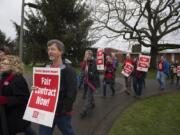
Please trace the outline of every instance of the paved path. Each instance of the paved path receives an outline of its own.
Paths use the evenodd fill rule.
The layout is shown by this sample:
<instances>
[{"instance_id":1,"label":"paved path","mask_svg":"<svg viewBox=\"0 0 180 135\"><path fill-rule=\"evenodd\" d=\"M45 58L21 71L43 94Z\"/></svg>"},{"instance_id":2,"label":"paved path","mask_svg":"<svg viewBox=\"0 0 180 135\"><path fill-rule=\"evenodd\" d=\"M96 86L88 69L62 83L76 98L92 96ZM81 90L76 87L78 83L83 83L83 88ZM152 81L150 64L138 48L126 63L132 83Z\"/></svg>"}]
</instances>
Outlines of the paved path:
<instances>
[{"instance_id":1,"label":"paved path","mask_svg":"<svg viewBox=\"0 0 180 135\"><path fill-rule=\"evenodd\" d=\"M95 98L96 106L92 113L86 117L82 119L80 118L79 114L82 109L83 103L82 94L82 90L78 90L78 95L76 101L74 105L74 114L72 122L72 124L76 133L76 135L107 135L109 130L111 127L116 118L121 114L121 112L131 104L137 100L140 100L135 98L131 95L131 96L125 94L124 91L125 90L124 85L124 79L122 78L117 78L116 81L117 82L115 87L116 91L116 94L113 98L110 93L111 92L107 93L107 97L102 97L102 92L99 88L95 94ZM156 80L147 80L146 83L146 87L143 91L142 98L158 94L159 92L158 88L158 84ZM169 91L173 90L173 92L176 88L175 86L167 85L167 90ZM37 132L38 132L38 125L36 124L32 124L33 129ZM61 133L56 128L54 134L52 135L61 135ZM29 85L31 85L31 77L26 77L29 81ZM23 134L18 134L21 135Z\"/></svg>"}]
</instances>

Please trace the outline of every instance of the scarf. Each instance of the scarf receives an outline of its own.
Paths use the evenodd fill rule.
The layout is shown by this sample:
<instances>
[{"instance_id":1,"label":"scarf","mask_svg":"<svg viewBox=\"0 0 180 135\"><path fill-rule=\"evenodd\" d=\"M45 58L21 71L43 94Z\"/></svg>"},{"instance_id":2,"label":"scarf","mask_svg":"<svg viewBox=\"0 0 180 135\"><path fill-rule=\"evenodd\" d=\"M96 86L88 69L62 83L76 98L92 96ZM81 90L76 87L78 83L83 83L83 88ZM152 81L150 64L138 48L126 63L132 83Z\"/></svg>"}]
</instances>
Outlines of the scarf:
<instances>
[{"instance_id":1,"label":"scarf","mask_svg":"<svg viewBox=\"0 0 180 135\"><path fill-rule=\"evenodd\" d=\"M0 81L0 90L2 90L4 86L10 85L8 84L13 80L14 76L11 72L8 76L7 74L7 77L2 77Z\"/></svg>"}]
</instances>

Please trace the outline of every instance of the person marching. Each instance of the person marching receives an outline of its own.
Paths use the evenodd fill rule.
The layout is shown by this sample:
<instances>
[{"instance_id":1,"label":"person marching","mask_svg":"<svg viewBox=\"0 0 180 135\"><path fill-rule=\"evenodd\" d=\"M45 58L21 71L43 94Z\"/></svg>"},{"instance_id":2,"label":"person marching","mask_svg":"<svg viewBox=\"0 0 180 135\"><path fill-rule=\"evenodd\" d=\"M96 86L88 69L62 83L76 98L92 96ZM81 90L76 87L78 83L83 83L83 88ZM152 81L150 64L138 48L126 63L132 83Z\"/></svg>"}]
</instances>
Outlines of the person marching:
<instances>
[{"instance_id":1,"label":"person marching","mask_svg":"<svg viewBox=\"0 0 180 135\"><path fill-rule=\"evenodd\" d=\"M177 76L177 66L179 66L179 63L177 59L175 62L173 60L172 63L170 65L170 76L171 82L169 83L174 84L174 79L176 76L176 86L178 86L179 82L179 76Z\"/></svg>"},{"instance_id":2,"label":"person marching","mask_svg":"<svg viewBox=\"0 0 180 135\"><path fill-rule=\"evenodd\" d=\"M114 79L115 69L113 65L111 56L106 56L105 70L104 74L103 87L103 96L106 96L106 85L109 85L111 89L112 93L112 95L113 97L115 93L114 84Z\"/></svg>"},{"instance_id":3,"label":"person marching","mask_svg":"<svg viewBox=\"0 0 180 135\"><path fill-rule=\"evenodd\" d=\"M61 41L56 39L52 39L47 42L48 54L49 58L52 62L52 64L48 67L53 68L60 68L61 70L61 82L58 82L61 84L60 87L59 99L58 100L57 107L53 124L53 128L42 125L40 125L39 134L40 135L52 135L55 126L56 124L58 128L62 133L64 135L75 135L75 134L71 125L72 111L73 104L75 100L77 92L77 79L75 70L71 67L71 65L65 62L64 55L65 49L64 45ZM34 86L34 90L35 88L37 86Z\"/></svg>"},{"instance_id":4,"label":"person marching","mask_svg":"<svg viewBox=\"0 0 180 135\"><path fill-rule=\"evenodd\" d=\"M10 135L14 135L17 133L23 132L27 135L33 135L35 134L33 130L32 130L30 126L30 122L26 121L22 119L28 100L29 96L29 92L28 85L24 77L23 76L23 65L19 58L19 57L11 55L6 55L1 59L0 66L1 77L0 82L0 89L1 93L0 100L0 106L4 106L5 110L5 114L7 119L7 126L9 134ZM4 129L0 129L0 134L2 134L2 130Z\"/></svg>"},{"instance_id":5,"label":"person marching","mask_svg":"<svg viewBox=\"0 0 180 135\"><path fill-rule=\"evenodd\" d=\"M94 94L94 93L99 82L99 74L97 69L96 62L93 57L93 52L91 50L87 50L85 53L84 70L84 104L82 112L80 113L80 117L82 118L86 116L88 112L89 112L95 107Z\"/></svg>"},{"instance_id":6,"label":"person marching","mask_svg":"<svg viewBox=\"0 0 180 135\"><path fill-rule=\"evenodd\" d=\"M134 70L132 74L133 78L133 87L135 95L135 97L140 97L142 93L143 83L143 82L145 79L145 75L146 73L142 71L138 71L137 69L138 59L135 59L133 64L134 66Z\"/></svg>"},{"instance_id":7,"label":"person marching","mask_svg":"<svg viewBox=\"0 0 180 135\"><path fill-rule=\"evenodd\" d=\"M165 60L163 56L161 56L159 62L158 61L157 71L158 69L156 77L159 83L160 87L159 88L160 90L164 90L165 88L165 82L166 76L169 76L169 63Z\"/></svg>"},{"instance_id":8,"label":"person marching","mask_svg":"<svg viewBox=\"0 0 180 135\"><path fill-rule=\"evenodd\" d=\"M81 71L80 75L81 75L79 87L80 89L80 87L83 83L85 87L86 87L86 84L84 84L85 75L87 69L86 68L87 60L88 62L89 53L93 53L92 52L91 50L86 50L85 52L83 61L81 63ZM87 91L87 89L88 88L84 88L83 95L83 97L81 98L85 99ZM93 60L93 57L92 58Z\"/></svg>"},{"instance_id":9,"label":"person marching","mask_svg":"<svg viewBox=\"0 0 180 135\"><path fill-rule=\"evenodd\" d=\"M132 74L127 77L125 77L125 86L126 88L125 93L129 95L130 95L131 91L131 86ZM124 68L124 66L128 63L132 65L133 65L133 61L130 56L130 54L128 54L127 53L126 58L123 65L122 64L122 68Z\"/></svg>"},{"instance_id":10,"label":"person marching","mask_svg":"<svg viewBox=\"0 0 180 135\"><path fill-rule=\"evenodd\" d=\"M179 65L180 67L180 64L178 60L175 61L176 71L176 85L178 88L179 82L179 77L177 73L177 69Z\"/></svg>"},{"instance_id":11,"label":"person marching","mask_svg":"<svg viewBox=\"0 0 180 135\"><path fill-rule=\"evenodd\" d=\"M114 69L114 73L115 71L114 76L114 83L115 85L116 77L116 72L119 65L119 63L118 58L117 58L115 53L111 53L112 61L112 62Z\"/></svg>"},{"instance_id":12,"label":"person marching","mask_svg":"<svg viewBox=\"0 0 180 135\"><path fill-rule=\"evenodd\" d=\"M171 82L170 83L171 85L174 84L174 78L176 75L176 70L177 66L175 62L173 60L170 64L170 78Z\"/></svg>"}]
</instances>

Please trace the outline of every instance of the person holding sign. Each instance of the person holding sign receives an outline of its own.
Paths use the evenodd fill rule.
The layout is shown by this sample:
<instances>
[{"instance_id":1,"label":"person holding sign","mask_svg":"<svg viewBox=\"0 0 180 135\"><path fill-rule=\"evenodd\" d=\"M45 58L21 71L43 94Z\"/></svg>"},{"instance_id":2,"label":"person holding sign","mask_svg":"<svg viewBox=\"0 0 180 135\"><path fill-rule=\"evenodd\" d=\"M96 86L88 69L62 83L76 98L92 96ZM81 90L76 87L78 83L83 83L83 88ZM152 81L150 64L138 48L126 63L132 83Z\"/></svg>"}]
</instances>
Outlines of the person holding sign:
<instances>
[{"instance_id":1,"label":"person holding sign","mask_svg":"<svg viewBox=\"0 0 180 135\"><path fill-rule=\"evenodd\" d=\"M130 76L125 76L125 86L126 88L125 93L129 95L130 95L131 91L131 86L132 74L128 75ZM123 69L127 64L133 65L133 60L131 58L129 53L128 55L127 53L126 58L123 65L122 66Z\"/></svg>"},{"instance_id":2,"label":"person holding sign","mask_svg":"<svg viewBox=\"0 0 180 135\"><path fill-rule=\"evenodd\" d=\"M135 59L133 66L134 64L134 70L132 74L133 78L133 88L135 93L135 97L140 97L142 93L143 83L144 79L145 81L145 76L146 72L142 71L139 71L137 67L138 67L138 65L139 59Z\"/></svg>"},{"instance_id":3,"label":"person holding sign","mask_svg":"<svg viewBox=\"0 0 180 135\"><path fill-rule=\"evenodd\" d=\"M57 105L56 112L52 128L47 126L41 125L40 124L39 135L51 135L53 134L53 130L56 124L58 128L62 133L64 135L75 135L75 134L71 125L72 110L73 104L75 100L77 92L77 79L75 71L70 65L65 63L65 59L63 58L64 50L64 44L60 41L56 39L54 39L47 42L48 54L49 58L52 62L50 66L50 68L60 68L61 70L61 74L60 89L58 101Z\"/></svg>"},{"instance_id":4,"label":"person holding sign","mask_svg":"<svg viewBox=\"0 0 180 135\"><path fill-rule=\"evenodd\" d=\"M30 128L30 122L27 121L22 119L28 100L29 96L29 91L27 83L23 76L23 66L20 60L17 56L9 55L5 55L2 59L0 63L1 78L0 81L0 90L2 93L0 97L0 105L5 107L5 111L7 119L7 126L9 133L9 135L14 135L17 133L23 132L27 135L35 135L34 131ZM0 135L2 135L2 128L0 131Z\"/></svg>"},{"instance_id":5,"label":"person holding sign","mask_svg":"<svg viewBox=\"0 0 180 135\"><path fill-rule=\"evenodd\" d=\"M108 83L110 87L112 92L112 96L114 96L115 92L114 85L114 79L115 69L112 62L112 57L110 56L106 56L105 70L104 74L103 87L103 96L106 96L106 86Z\"/></svg>"}]
</instances>

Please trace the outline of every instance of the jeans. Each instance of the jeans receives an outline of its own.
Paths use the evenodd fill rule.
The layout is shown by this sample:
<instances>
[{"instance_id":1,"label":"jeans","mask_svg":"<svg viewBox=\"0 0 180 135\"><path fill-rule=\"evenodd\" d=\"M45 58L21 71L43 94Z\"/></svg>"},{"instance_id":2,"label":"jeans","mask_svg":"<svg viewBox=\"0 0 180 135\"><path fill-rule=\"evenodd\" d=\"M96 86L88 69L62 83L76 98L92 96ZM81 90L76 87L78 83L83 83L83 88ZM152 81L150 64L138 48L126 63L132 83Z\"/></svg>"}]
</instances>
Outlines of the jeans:
<instances>
[{"instance_id":1,"label":"jeans","mask_svg":"<svg viewBox=\"0 0 180 135\"><path fill-rule=\"evenodd\" d=\"M143 79L144 78L141 78L133 77L133 85L134 91L136 96L141 96L142 91Z\"/></svg>"},{"instance_id":2,"label":"jeans","mask_svg":"<svg viewBox=\"0 0 180 135\"><path fill-rule=\"evenodd\" d=\"M112 79L108 80L109 79L104 79L103 82L103 95L106 96L106 85L109 85L111 89L112 93L112 97L115 93L114 85L114 81Z\"/></svg>"},{"instance_id":3,"label":"jeans","mask_svg":"<svg viewBox=\"0 0 180 135\"><path fill-rule=\"evenodd\" d=\"M165 87L165 78L166 76L164 72L163 71L159 71L158 70L157 75L156 77L159 83L160 87L160 89L164 89Z\"/></svg>"},{"instance_id":4,"label":"jeans","mask_svg":"<svg viewBox=\"0 0 180 135\"><path fill-rule=\"evenodd\" d=\"M86 99L86 97L88 89L88 86L85 82L84 84L84 88L83 95L83 99Z\"/></svg>"},{"instance_id":5,"label":"jeans","mask_svg":"<svg viewBox=\"0 0 180 135\"><path fill-rule=\"evenodd\" d=\"M83 111L88 112L92 109L95 104L94 97L94 93L92 89L91 91L91 88L86 85L84 85L85 87L85 95L84 104Z\"/></svg>"},{"instance_id":6,"label":"jeans","mask_svg":"<svg viewBox=\"0 0 180 135\"><path fill-rule=\"evenodd\" d=\"M64 116L59 116L55 117L52 129L51 127L43 126L45 125L40 125L39 134L40 135L51 135L53 134L53 130L56 124L58 128L62 133L64 135L75 135L75 134L72 128L71 123L71 116L62 115Z\"/></svg>"},{"instance_id":7,"label":"jeans","mask_svg":"<svg viewBox=\"0 0 180 135\"><path fill-rule=\"evenodd\" d=\"M26 135L36 135L35 131L31 128L33 127L29 127L27 128L26 128L24 132L25 134Z\"/></svg>"},{"instance_id":8,"label":"jeans","mask_svg":"<svg viewBox=\"0 0 180 135\"><path fill-rule=\"evenodd\" d=\"M176 80L177 78L176 85L179 85L179 76L176 75Z\"/></svg>"},{"instance_id":9,"label":"jeans","mask_svg":"<svg viewBox=\"0 0 180 135\"><path fill-rule=\"evenodd\" d=\"M125 77L125 86L127 91L130 92L131 90L131 79L132 77L130 75L129 77Z\"/></svg>"},{"instance_id":10,"label":"jeans","mask_svg":"<svg viewBox=\"0 0 180 135\"><path fill-rule=\"evenodd\" d=\"M81 89L82 84L83 86L84 80L83 81L84 77L83 75L85 74L81 73L78 78L78 88Z\"/></svg>"}]
</instances>

